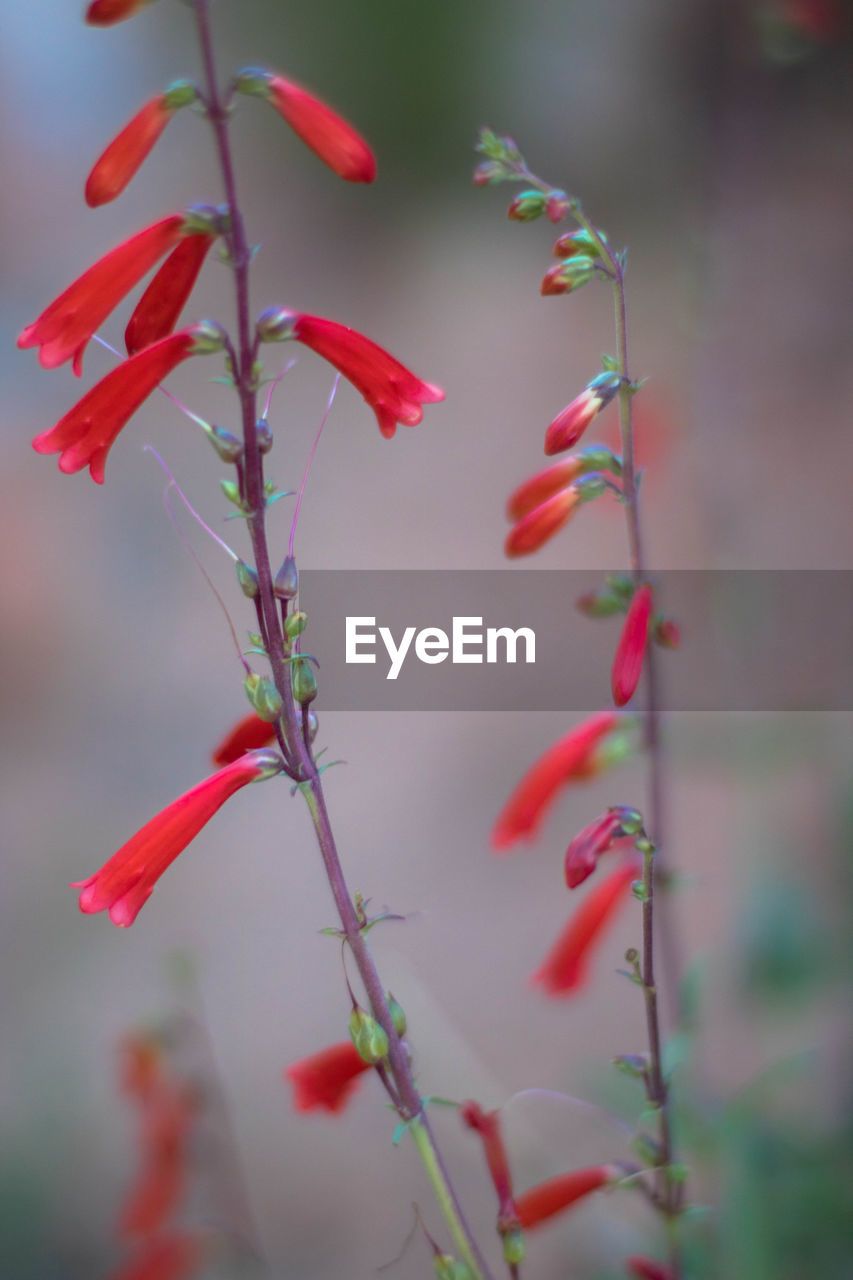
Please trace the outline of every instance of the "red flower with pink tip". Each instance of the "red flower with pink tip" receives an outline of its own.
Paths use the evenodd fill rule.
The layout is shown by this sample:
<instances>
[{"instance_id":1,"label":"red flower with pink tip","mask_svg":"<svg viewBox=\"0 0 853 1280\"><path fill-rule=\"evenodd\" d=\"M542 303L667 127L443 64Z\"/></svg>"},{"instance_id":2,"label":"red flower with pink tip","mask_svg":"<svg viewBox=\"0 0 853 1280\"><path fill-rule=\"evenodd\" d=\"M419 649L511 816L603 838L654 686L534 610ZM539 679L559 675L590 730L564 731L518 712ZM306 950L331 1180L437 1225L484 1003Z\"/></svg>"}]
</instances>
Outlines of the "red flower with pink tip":
<instances>
[{"instance_id":1,"label":"red flower with pink tip","mask_svg":"<svg viewBox=\"0 0 853 1280\"><path fill-rule=\"evenodd\" d=\"M93 166L85 186L85 200L90 207L96 207L113 200L122 192L137 172L153 148L177 109L195 100L197 90L187 82L178 82L165 92L148 101L109 144Z\"/></svg>"},{"instance_id":2,"label":"red flower with pink tip","mask_svg":"<svg viewBox=\"0 0 853 1280\"><path fill-rule=\"evenodd\" d=\"M362 1075L372 1067L362 1058L350 1040L329 1047L309 1057L292 1064L285 1070L285 1077L294 1085L294 1105L298 1111L326 1110L334 1114L343 1110L355 1090Z\"/></svg>"},{"instance_id":3,"label":"red flower with pink tip","mask_svg":"<svg viewBox=\"0 0 853 1280\"><path fill-rule=\"evenodd\" d=\"M133 16L151 4L154 0L91 0L84 19L88 24L103 27L115 24Z\"/></svg>"},{"instance_id":4,"label":"red flower with pink tip","mask_svg":"<svg viewBox=\"0 0 853 1280\"><path fill-rule=\"evenodd\" d=\"M621 907L628 899L628 888L641 872L640 864L634 857L611 872L585 896L540 968L532 977L533 982L542 986L548 996L564 998L580 987L587 977L590 954L607 926Z\"/></svg>"},{"instance_id":5,"label":"red flower with pink tip","mask_svg":"<svg viewBox=\"0 0 853 1280\"><path fill-rule=\"evenodd\" d=\"M161 381L184 360L194 355L210 351L211 333L205 326L194 326L170 336L132 356L105 376L52 428L39 434L32 442L35 451L42 454L60 453L59 469L68 475L88 466L93 480L101 485L104 479L106 459L113 443L126 423Z\"/></svg>"},{"instance_id":6,"label":"red flower with pink tip","mask_svg":"<svg viewBox=\"0 0 853 1280\"><path fill-rule=\"evenodd\" d=\"M619 1165L602 1164L565 1173L538 1184L516 1198L515 1204L520 1223L525 1230L529 1230L572 1207L580 1200L624 1175Z\"/></svg>"},{"instance_id":7,"label":"red flower with pink tip","mask_svg":"<svg viewBox=\"0 0 853 1280\"><path fill-rule=\"evenodd\" d=\"M188 237L179 243L159 269L144 292L132 315L125 332L126 350L132 355L172 333L196 282L208 252L217 238L215 234L197 234Z\"/></svg>"},{"instance_id":8,"label":"red flower with pink tip","mask_svg":"<svg viewBox=\"0 0 853 1280\"><path fill-rule=\"evenodd\" d=\"M505 541L504 551L507 558L517 558L534 553L559 532L570 520L581 503L581 496L574 486L559 491L523 516L511 529Z\"/></svg>"},{"instance_id":9,"label":"red flower with pink tip","mask_svg":"<svg viewBox=\"0 0 853 1280\"><path fill-rule=\"evenodd\" d=\"M492 845L497 850L507 849L519 839L532 839L561 787L569 781L589 776L594 750L602 738L619 725L619 716L610 710L595 714L577 726L547 750L521 780L500 815L492 833Z\"/></svg>"},{"instance_id":10,"label":"red flower with pink tip","mask_svg":"<svg viewBox=\"0 0 853 1280\"><path fill-rule=\"evenodd\" d=\"M377 171L376 160L368 144L348 122L324 102L291 80L264 70L249 68L238 74L235 86L238 91L263 97L289 125L300 139L338 176L350 182L373 183Z\"/></svg>"},{"instance_id":11,"label":"red flower with pink tip","mask_svg":"<svg viewBox=\"0 0 853 1280\"><path fill-rule=\"evenodd\" d=\"M626 615L613 662L611 676L612 693L615 704L620 707L626 704L633 695L639 682L648 638L653 599L652 587L643 582L635 591Z\"/></svg>"},{"instance_id":12,"label":"red flower with pink tip","mask_svg":"<svg viewBox=\"0 0 853 1280\"><path fill-rule=\"evenodd\" d=\"M440 402L445 398L443 390L418 378L379 345L353 329L324 318L273 308L264 313L258 321L258 333L263 341L296 340L309 348L336 368L362 395L374 412L382 435L388 439L394 436L398 422L412 427L422 421L424 404Z\"/></svg>"},{"instance_id":13,"label":"red flower with pink tip","mask_svg":"<svg viewBox=\"0 0 853 1280\"><path fill-rule=\"evenodd\" d=\"M173 802L140 830L94 875L70 887L80 889L79 905L84 914L108 910L112 923L124 927L131 925L162 875L227 800L245 785L273 776L281 771L281 760L272 752L254 752L245 755L206 779Z\"/></svg>"},{"instance_id":14,"label":"red flower with pink tip","mask_svg":"<svg viewBox=\"0 0 853 1280\"><path fill-rule=\"evenodd\" d=\"M186 214L176 213L135 234L98 261L50 304L34 323L24 329L17 341L18 348L40 346L39 361L44 368L53 369L72 357L74 373L80 376L84 351L94 333L124 297L148 272L151 268L185 236L207 229L203 223L210 220L206 210Z\"/></svg>"},{"instance_id":15,"label":"red flower with pink tip","mask_svg":"<svg viewBox=\"0 0 853 1280\"><path fill-rule=\"evenodd\" d=\"M606 372L595 377L580 394L551 422L546 431L544 451L550 456L571 448L577 443L594 418L615 396L621 384L621 379L618 374Z\"/></svg>"},{"instance_id":16,"label":"red flower with pink tip","mask_svg":"<svg viewBox=\"0 0 853 1280\"><path fill-rule=\"evenodd\" d=\"M570 889L578 886L591 875L596 868L600 856L611 848L616 838L623 833L620 814L615 810L610 810L575 836L569 845L565 860L565 876L567 885Z\"/></svg>"}]
</instances>

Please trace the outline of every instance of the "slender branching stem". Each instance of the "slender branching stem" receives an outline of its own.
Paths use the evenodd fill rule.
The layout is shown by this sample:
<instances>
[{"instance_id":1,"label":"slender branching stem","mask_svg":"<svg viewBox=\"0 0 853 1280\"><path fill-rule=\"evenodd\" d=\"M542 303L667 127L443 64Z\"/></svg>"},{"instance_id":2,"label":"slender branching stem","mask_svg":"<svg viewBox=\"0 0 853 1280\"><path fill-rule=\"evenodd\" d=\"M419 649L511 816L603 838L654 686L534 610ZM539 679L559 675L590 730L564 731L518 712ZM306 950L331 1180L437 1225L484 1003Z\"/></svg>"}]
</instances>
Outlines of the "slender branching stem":
<instances>
[{"instance_id":1,"label":"slender branching stem","mask_svg":"<svg viewBox=\"0 0 853 1280\"><path fill-rule=\"evenodd\" d=\"M207 112L213 128L225 192L229 222L226 240L235 279L238 331L231 371L240 405L244 443L243 469L248 526L258 580L258 617L275 685L282 699L282 717L278 728L288 768L306 800L345 939L359 973L372 1014L386 1032L389 1048L384 1073L390 1082L389 1097L410 1131L457 1250L476 1280L491 1280L491 1273L469 1228L434 1137L413 1075L407 1047L394 1027L384 989L364 935L363 926L346 883L325 800L321 776L292 693L289 657L290 648L280 620L267 539L263 457L257 437L257 341L251 330L249 299L249 267L252 256L238 199L228 129L228 107L217 82L209 12L210 0L193 0L204 69Z\"/></svg>"}]
</instances>

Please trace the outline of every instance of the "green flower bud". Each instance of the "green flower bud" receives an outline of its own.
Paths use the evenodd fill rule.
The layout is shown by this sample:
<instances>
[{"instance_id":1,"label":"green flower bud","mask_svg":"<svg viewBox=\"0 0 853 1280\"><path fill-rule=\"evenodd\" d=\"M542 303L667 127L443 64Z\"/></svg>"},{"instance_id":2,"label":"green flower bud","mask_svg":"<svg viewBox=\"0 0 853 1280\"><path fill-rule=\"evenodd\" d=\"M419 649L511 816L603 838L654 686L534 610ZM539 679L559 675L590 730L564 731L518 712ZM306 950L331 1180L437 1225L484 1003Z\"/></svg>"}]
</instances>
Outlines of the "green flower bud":
<instances>
[{"instance_id":1,"label":"green flower bud","mask_svg":"<svg viewBox=\"0 0 853 1280\"><path fill-rule=\"evenodd\" d=\"M222 479L220 483L221 490L226 499L240 510L245 510L245 505L241 494L239 485L234 481Z\"/></svg>"},{"instance_id":2,"label":"green flower bud","mask_svg":"<svg viewBox=\"0 0 853 1280\"><path fill-rule=\"evenodd\" d=\"M285 631L288 638L294 639L303 633L307 625L307 614L303 611L297 611L287 617L285 621Z\"/></svg>"},{"instance_id":3,"label":"green flower bud","mask_svg":"<svg viewBox=\"0 0 853 1280\"><path fill-rule=\"evenodd\" d=\"M303 706L316 698L318 690L316 675L313 666L307 659L298 657L291 663L291 672L293 695L296 702Z\"/></svg>"},{"instance_id":4,"label":"green flower bud","mask_svg":"<svg viewBox=\"0 0 853 1280\"><path fill-rule=\"evenodd\" d=\"M388 1040L385 1032L378 1022L363 1010L357 1007L352 1010L349 1025L349 1032L353 1043L362 1060L374 1066L388 1055Z\"/></svg>"},{"instance_id":5,"label":"green flower bud","mask_svg":"<svg viewBox=\"0 0 853 1280\"><path fill-rule=\"evenodd\" d=\"M454 1258L450 1255L441 1253L434 1256L434 1267L438 1280L473 1280L473 1275L467 1264Z\"/></svg>"},{"instance_id":6,"label":"green flower bud","mask_svg":"<svg viewBox=\"0 0 853 1280\"><path fill-rule=\"evenodd\" d=\"M256 437L259 450L262 454L266 454L270 452L274 443L272 434L269 423L266 418L260 418L256 424Z\"/></svg>"},{"instance_id":7,"label":"green flower bud","mask_svg":"<svg viewBox=\"0 0 853 1280\"><path fill-rule=\"evenodd\" d=\"M176 80L168 87L163 96L164 105L173 110L179 109L195 102L199 96L196 85L187 80Z\"/></svg>"},{"instance_id":8,"label":"green flower bud","mask_svg":"<svg viewBox=\"0 0 853 1280\"><path fill-rule=\"evenodd\" d=\"M508 217L512 220L523 222L535 220L545 212L546 204L546 197L542 192L535 190L525 190L517 195L510 204L508 211Z\"/></svg>"},{"instance_id":9,"label":"green flower bud","mask_svg":"<svg viewBox=\"0 0 853 1280\"><path fill-rule=\"evenodd\" d=\"M624 611L623 605L614 596L603 593L592 592L579 597L575 600L575 607L586 617L596 619L609 617Z\"/></svg>"},{"instance_id":10,"label":"green flower bud","mask_svg":"<svg viewBox=\"0 0 853 1280\"><path fill-rule=\"evenodd\" d=\"M635 1078L644 1079L646 1074L648 1060L641 1055L627 1054L618 1056L612 1060L612 1065L622 1074Z\"/></svg>"},{"instance_id":11,"label":"green flower bud","mask_svg":"<svg viewBox=\"0 0 853 1280\"><path fill-rule=\"evenodd\" d=\"M203 428L208 439L222 461L228 463L234 463L242 456L243 450L242 442L234 435L225 429L214 425L203 424Z\"/></svg>"},{"instance_id":12,"label":"green flower bud","mask_svg":"<svg viewBox=\"0 0 853 1280\"><path fill-rule=\"evenodd\" d=\"M407 1022L405 1013L403 1009L390 992L387 995L387 1001L389 1010L393 1023L399 1037L405 1036L407 1026Z\"/></svg>"},{"instance_id":13,"label":"green flower bud","mask_svg":"<svg viewBox=\"0 0 853 1280\"><path fill-rule=\"evenodd\" d=\"M510 1265L519 1265L525 1258L525 1238L523 1232L520 1228L513 1228L503 1233L503 1251L505 1261Z\"/></svg>"},{"instance_id":14,"label":"green flower bud","mask_svg":"<svg viewBox=\"0 0 853 1280\"><path fill-rule=\"evenodd\" d=\"M248 699L260 718L270 723L275 722L279 717L282 707L282 699L272 682L267 678L251 672L246 678L244 685Z\"/></svg>"},{"instance_id":15,"label":"green flower bud","mask_svg":"<svg viewBox=\"0 0 853 1280\"><path fill-rule=\"evenodd\" d=\"M274 307L264 311L257 321L256 328L259 339L263 342L276 342L289 340L294 337L297 313Z\"/></svg>"},{"instance_id":16,"label":"green flower bud","mask_svg":"<svg viewBox=\"0 0 853 1280\"><path fill-rule=\"evenodd\" d=\"M283 562L276 575L273 584L274 594L280 599L289 601L297 595L298 589L298 573L294 558L288 555Z\"/></svg>"},{"instance_id":17,"label":"green flower bud","mask_svg":"<svg viewBox=\"0 0 853 1280\"><path fill-rule=\"evenodd\" d=\"M253 599L257 597L259 592L258 577L256 571L239 559L235 566L237 578L243 594L248 598Z\"/></svg>"}]
</instances>

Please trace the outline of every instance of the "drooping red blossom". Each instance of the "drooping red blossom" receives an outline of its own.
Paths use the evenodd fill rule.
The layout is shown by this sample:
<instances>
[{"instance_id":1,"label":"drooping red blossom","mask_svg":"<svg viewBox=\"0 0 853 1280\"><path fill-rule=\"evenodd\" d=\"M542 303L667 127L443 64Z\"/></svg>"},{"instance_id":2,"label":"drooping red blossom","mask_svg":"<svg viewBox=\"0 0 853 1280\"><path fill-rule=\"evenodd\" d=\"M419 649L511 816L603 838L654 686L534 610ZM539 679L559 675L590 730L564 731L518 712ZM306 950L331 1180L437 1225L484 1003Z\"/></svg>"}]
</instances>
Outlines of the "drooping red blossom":
<instances>
[{"instance_id":1,"label":"drooping red blossom","mask_svg":"<svg viewBox=\"0 0 853 1280\"><path fill-rule=\"evenodd\" d=\"M85 16L85 21L90 25L105 27L120 22L133 16L152 3L154 0L91 0Z\"/></svg>"},{"instance_id":2,"label":"drooping red blossom","mask_svg":"<svg viewBox=\"0 0 853 1280\"><path fill-rule=\"evenodd\" d=\"M672 1273L669 1268L658 1262L641 1256L633 1256L626 1259L626 1266L629 1274L637 1280L673 1280Z\"/></svg>"},{"instance_id":3,"label":"drooping red blossom","mask_svg":"<svg viewBox=\"0 0 853 1280\"><path fill-rule=\"evenodd\" d=\"M358 1053L352 1041L346 1041L332 1046L287 1067L284 1074L294 1087L294 1105L298 1111L305 1112L319 1109L337 1113L343 1110L355 1090L362 1075L371 1068L371 1064L365 1061Z\"/></svg>"},{"instance_id":4,"label":"drooping red blossom","mask_svg":"<svg viewBox=\"0 0 853 1280\"><path fill-rule=\"evenodd\" d=\"M348 327L324 318L298 313L275 310L260 317L259 332L268 332L273 340L293 339L303 344L334 366L359 391L375 413L380 431L385 438L393 438L398 422L411 427L421 422L424 404L441 402L444 398L443 390L418 378L386 351L367 337Z\"/></svg>"},{"instance_id":5,"label":"drooping red blossom","mask_svg":"<svg viewBox=\"0 0 853 1280\"><path fill-rule=\"evenodd\" d=\"M201 1267L205 1259L206 1250L203 1238L199 1235L183 1231L174 1230L148 1239L124 1262L111 1274L108 1280L189 1280Z\"/></svg>"},{"instance_id":6,"label":"drooping red blossom","mask_svg":"<svg viewBox=\"0 0 853 1280\"><path fill-rule=\"evenodd\" d=\"M586 777L595 748L601 739L619 724L618 714L609 710L596 713L578 725L549 748L523 777L499 816L492 835L492 844L495 850L505 850L521 838L533 839L548 809L562 786L569 781Z\"/></svg>"},{"instance_id":7,"label":"drooping red blossom","mask_svg":"<svg viewBox=\"0 0 853 1280\"><path fill-rule=\"evenodd\" d=\"M34 323L23 330L17 341L18 348L40 347L39 361L44 368L53 369L73 357L74 374L81 375L84 351L93 334L124 297L148 272L188 231L184 214L175 213L135 234L100 259L50 304Z\"/></svg>"},{"instance_id":8,"label":"drooping red blossom","mask_svg":"<svg viewBox=\"0 0 853 1280\"><path fill-rule=\"evenodd\" d=\"M180 242L160 267L143 294L132 315L125 332L126 349L131 355L171 334L192 291L209 250L217 238L215 234L195 234Z\"/></svg>"},{"instance_id":9,"label":"drooping red blossom","mask_svg":"<svg viewBox=\"0 0 853 1280\"><path fill-rule=\"evenodd\" d=\"M161 1044L152 1036L141 1033L134 1033L127 1036L122 1043L120 1050L120 1084L122 1091L141 1103L146 1103L151 1099L163 1081L163 1057Z\"/></svg>"},{"instance_id":10,"label":"drooping red blossom","mask_svg":"<svg viewBox=\"0 0 853 1280\"><path fill-rule=\"evenodd\" d=\"M643 660L648 640L650 619L654 594L650 585L644 582L635 591L626 615L612 665L611 680L613 699L617 706L624 706L630 699L635 691L641 675Z\"/></svg>"},{"instance_id":11,"label":"drooping red blossom","mask_svg":"<svg viewBox=\"0 0 853 1280\"><path fill-rule=\"evenodd\" d=\"M246 784L272 776L281 770L281 760L272 752L254 752L245 755L206 779L173 802L135 834L96 874L70 887L80 889L79 906L84 913L94 913L108 909L111 922L123 927L130 926L151 894L158 879L226 801Z\"/></svg>"},{"instance_id":12,"label":"drooping red blossom","mask_svg":"<svg viewBox=\"0 0 853 1280\"><path fill-rule=\"evenodd\" d=\"M584 471L584 458L580 455L574 455L564 459L538 472L520 485L510 496L507 505L507 517L512 521L518 521L548 499L569 486Z\"/></svg>"},{"instance_id":13,"label":"drooping red blossom","mask_svg":"<svg viewBox=\"0 0 853 1280\"><path fill-rule=\"evenodd\" d=\"M476 1101L466 1101L460 1108L460 1117L466 1126L480 1135L490 1175L497 1195L499 1219L507 1222L517 1217L513 1199L512 1182L507 1155L502 1137L499 1112L495 1110L486 1113Z\"/></svg>"},{"instance_id":14,"label":"drooping red blossom","mask_svg":"<svg viewBox=\"0 0 853 1280\"><path fill-rule=\"evenodd\" d=\"M60 453L59 470L66 474L78 472L88 465L93 481L103 484L106 459L113 443L130 418L161 381L184 360L197 353L199 328L195 326L172 335L132 356L110 372L85 394L81 400L52 428L36 436L32 443L35 451L41 454Z\"/></svg>"},{"instance_id":15,"label":"drooping red blossom","mask_svg":"<svg viewBox=\"0 0 853 1280\"><path fill-rule=\"evenodd\" d=\"M571 1171L547 1180L531 1188L516 1198L516 1212L524 1230L530 1230L570 1208L580 1200L622 1175L619 1165L603 1164Z\"/></svg>"},{"instance_id":16,"label":"drooping red blossom","mask_svg":"<svg viewBox=\"0 0 853 1280\"><path fill-rule=\"evenodd\" d=\"M517 558L534 553L559 532L571 519L581 502L580 496L576 488L570 486L558 492L531 510L514 525L507 536L504 546L505 555L509 558Z\"/></svg>"},{"instance_id":17,"label":"drooping red blossom","mask_svg":"<svg viewBox=\"0 0 853 1280\"><path fill-rule=\"evenodd\" d=\"M640 864L634 857L616 868L589 891L572 915L560 936L540 968L532 977L533 982L543 987L547 996L566 997L579 988L587 977L590 954L608 924L624 903L628 901L628 887L640 873Z\"/></svg>"},{"instance_id":18,"label":"drooping red blossom","mask_svg":"<svg viewBox=\"0 0 853 1280\"><path fill-rule=\"evenodd\" d=\"M546 432L544 450L548 456L565 451L576 444L597 414L614 398L621 384L619 375L607 372L599 375L588 384L584 391L566 406L549 425Z\"/></svg>"},{"instance_id":19,"label":"drooping red blossom","mask_svg":"<svg viewBox=\"0 0 853 1280\"><path fill-rule=\"evenodd\" d=\"M377 171L376 160L368 144L346 120L319 98L289 79L262 69L247 68L238 75L235 85L238 91L258 96L269 102L303 142L337 175L347 181L369 183L374 181Z\"/></svg>"},{"instance_id":20,"label":"drooping red blossom","mask_svg":"<svg viewBox=\"0 0 853 1280\"><path fill-rule=\"evenodd\" d=\"M263 720L256 713L250 713L231 729L212 753L212 759L215 764L222 766L242 757L246 751L270 746L275 740L275 728L273 724Z\"/></svg>"},{"instance_id":21,"label":"drooping red blossom","mask_svg":"<svg viewBox=\"0 0 853 1280\"><path fill-rule=\"evenodd\" d=\"M122 1236L133 1237L150 1235L160 1230L175 1212L184 1196L188 1179L188 1145L196 1109L195 1098L188 1089L177 1088L171 1081L164 1081L143 1108L141 1137L142 1159L138 1176L127 1197L119 1219L119 1229Z\"/></svg>"},{"instance_id":22,"label":"drooping red blossom","mask_svg":"<svg viewBox=\"0 0 853 1280\"><path fill-rule=\"evenodd\" d=\"M621 816L616 810L610 810L585 828L573 838L568 847L565 860L565 878L569 889L579 886L595 869L600 856L612 847L614 841L621 832Z\"/></svg>"},{"instance_id":23,"label":"drooping red blossom","mask_svg":"<svg viewBox=\"0 0 853 1280\"><path fill-rule=\"evenodd\" d=\"M93 166L85 186L85 202L91 207L97 207L113 200L125 189L153 148L171 119L175 109L170 103L168 93L162 93L147 102L108 145Z\"/></svg>"}]
</instances>

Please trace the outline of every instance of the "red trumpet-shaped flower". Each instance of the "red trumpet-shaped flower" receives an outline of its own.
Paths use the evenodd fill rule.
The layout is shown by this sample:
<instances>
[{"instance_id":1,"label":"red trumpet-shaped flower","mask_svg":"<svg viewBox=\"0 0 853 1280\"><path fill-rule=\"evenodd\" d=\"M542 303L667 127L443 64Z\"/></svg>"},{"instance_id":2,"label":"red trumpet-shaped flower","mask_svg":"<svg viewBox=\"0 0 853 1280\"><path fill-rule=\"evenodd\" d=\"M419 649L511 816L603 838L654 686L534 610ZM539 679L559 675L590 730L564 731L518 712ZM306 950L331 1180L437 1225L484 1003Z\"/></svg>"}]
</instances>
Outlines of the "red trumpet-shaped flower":
<instances>
[{"instance_id":1,"label":"red trumpet-shaped flower","mask_svg":"<svg viewBox=\"0 0 853 1280\"><path fill-rule=\"evenodd\" d=\"M173 1214L183 1197L187 1182L188 1143L196 1108L194 1099L189 1091L167 1083L149 1100L143 1112L142 1161L138 1176L123 1206L119 1224L120 1233L127 1237L148 1236L161 1229Z\"/></svg>"},{"instance_id":2,"label":"red trumpet-shaped flower","mask_svg":"<svg viewBox=\"0 0 853 1280\"><path fill-rule=\"evenodd\" d=\"M604 711L595 714L577 726L547 750L521 780L500 815L492 833L492 845L497 850L507 849L519 839L534 837L547 811L562 785L571 780L589 776L594 749L602 738L618 725L619 717L614 711Z\"/></svg>"},{"instance_id":3,"label":"red trumpet-shaped flower","mask_svg":"<svg viewBox=\"0 0 853 1280\"><path fill-rule=\"evenodd\" d=\"M133 16L152 3L154 0L91 0L85 16L85 21L90 25L101 26L105 27L117 23Z\"/></svg>"},{"instance_id":4,"label":"red trumpet-shaped flower","mask_svg":"<svg viewBox=\"0 0 853 1280\"><path fill-rule=\"evenodd\" d=\"M214 763L222 767L240 758L249 750L267 747L275 741L275 728L273 724L263 720L256 713L250 713L237 724L223 739L213 752L212 757Z\"/></svg>"},{"instance_id":5,"label":"red trumpet-shaped flower","mask_svg":"<svg viewBox=\"0 0 853 1280\"><path fill-rule=\"evenodd\" d=\"M499 1219L508 1222L516 1218L509 1164L502 1136L499 1111L485 1112L476 1101L466 1101L460 1108L460 1117L466 1126L480 1135L490 1175L497 1195Z\"/></svg>"},{"instance_id":6,"label":"red trumpet-shaped flower","mask_svg":"<svg viewBox=\"0 0 853 1280\"><path fill-rule=\"evenodd\" d=\"M640 874L640 865L636 859L632 858L614 870L588 893L573 914L563 932L539 969L531 978L534 983L542 985L547 995L557 997L567 996L583 984L587 976L590 953L608 923L628 897L628 886Z\"/></svg>"},{"instance_id":7,"label":"red trumpet-shaped flower","mask_svg":"<svg viewBox=\"0 0 853 1280\"><path fill-rule=\"evenodd\" d=\"M583 455L572 455L538 472L523 483L511 494L507 504L507 517L512 521L518 521L545 502L567 487L585 471L585 460Z\"/></svg>"},{"instance_id":8,"label":"red trumpet-shaped flower","mask_svg":"<svg viewBox=\"0 0 853 1280\"><path fill-rule=\"evenodd\" d=\"M641 1256L633 1256L626 1259L626 1266L629 1274L637 1280L673 1280L672 1273L669 1268L658 1262Z\"/></svg>"},{"instance_id":9,"label":"red trumpet-shaped flower","mask_svg":"<svg viewBox=\"0 0 853 1280\"><path fill-rule=\"evenodd\" d=\"M623 1172L618 1165L602 1164L565 1173L538 1184L516 1198L516 1209L522 1228L529 1230L570 1208L583 1198L621 1176Z\"/></svg>"},{"instance_id":10,"label":"red trumpet-shaped flower","mask_svg":"<svg viewBox=\"0 0 853 1280\"><path fill-rule=\"evenodd\" d=\"M176 109L194 100L196 93L195 88L187 82L179 82L165 92L148 101L109 144L93 166L85 185L85 200L90 207L96 207L113 200L122 192L137 172L165 129Z\"/></svg>"},{"instance_id":11,"label":"red trumpet-shaped flower","mask_svg":"<svg viewBox=\"0 0 853 1280\"><path fill-rule=\"evenodd\" d=\"M96 483L103 484L107 454L125 424L155 388L180 363L191 356L208 350L208 331L199 325L170 336L132 356L105 376L52 428L39 434L32 442L36 452L43 454L60 453L59 469L68 475L89 466L91 476Z\"/></svg>"},{"instance_id":12,"label":"red trumpet-shaped flower","mask_svg":"<svg viewBox=\"0 0 853 1280\"><path fill-rule=\"evenodd\" d=\"M613 399L621 384L619 375L606 372L597 376L587 386L549 425L546 432L544 450L547 455L554 455L573 447L581 437L596 415Z\"/></svg>"},{"instance_id":13,"label":"red trumpet-shaped flower","mask_svg":"<svg viewBox=\"0 0 853 1280\"><path fill-rule=\"evenodd\" d=\"M246 784L272 776L281 771L281 760L272 752L254 752L245 755L206 779L176 800L144 826L94 875L70 886L80 889L79 906L84 913L95 913L107 909L114 924L125 927L131 925L161 876L225 802Z\"/></svg>"},{"instance_id":14,"label":"red trumpet-shaped flower","mask_svg":"<svg viewBox=\"0 0 853 1280\"><path fill-rule=\"evenodd\" d=\"M361 1077L372 1065L362 1058L350 1040L329 1047L309 1057L292 1064L285 1070L285 1077L294 1085L294 1104L297 1110L304 1112L321 1109L337 1114L345 1108Z\"/></svg>"},{"instance_id":15,"label":"red trumpet-shaped flower","mask_svg":"<svg viewBox=\"0 0 853 1280\"><path fill-rule=\"evenodd\" d=\"M196 234L179 243L159 269L144 292L132 315L125 332L126 349L131 355L171 334L192 291L209 250L217 238L215 234Z\"/></svg>"},{"instance_id":16,"label":"red trumpet-shaped flower","mask_svg":"<svg viewBox=\"0 0 853 1280\"><path fill-rule=\"evenodd\" d=\"M18 339L18 348L40 346L39 361L44 368L53 369L73 357L73 370L79 376L82 371L82 359L87 344L105 319L126 295L181 238L198 228L192 216L176 213L134 235L99 260L50 304L34 323L25 328Z\"/></svg>"},{"instance_id":17,"label":"red trumpet-shaped flower","mask_svg":"<svg viewBox=\"0 0 853 1280\"><path fill-rule=\"evenodd\" d=\"M653 597L652 588L644 582L635 591L626 615L613 662L611 676L612 692L615 704L621 707L629 701L635 691L641 675L643 660L647 644Z\"/></svg>"},{"instance_id":18,"label":"red trumpet-shaped flower","mask_svg":"<svg viewBox=\"0 0 853 1280\"><path fill-rule=\"evenodd\" d=\"M565 860L565 877L568 888L575 888L588 878L596 868L599 857L611 848L616 838L622 834L621 816L616 810L609 810L575 836L569 845Z\"/></svg>"},{"instance_id":19,"label":"red trumpet-shaped flower","mask_svg":"<svg viewBox=\"0 0 853 1280\"><path fill-rule=\"evenodd\" d=\"M125 1262L109 1276L109 1280L189 1280L201 1267L205 1259L205 1248L203 1238L194 1234L174 1230L167 1233L159 1234L148 1240Z\"/></svg>"},{"instance_id":20,"label":"red trumpet-shaped flower","mask_svg":"<svg viewBox=\"0 0 853 1280\"><path fill-rule=\"evenodd\" d=\"M263 313L258 323L258 332L264 341L295 339L329 362L356 387L375 413L381 433L386 439L394 436L398 422L408 426L417 425L423 418L422 404L441 402L444 398L443 390L418 378L386 351L371 340L353 329L324 318L276 309Z\"/></svg>"},{"instance_id":21,"label":"red trumpet-shaped flower","mask_svg":"<svg viewBox=\"0 0 853 1280\"><path fill-rule=\"evenodd\" d=\"M571 486L556 493L528 512L512 527L505 541L504 550L507 557L516 558L536 552L568 523L581 503L581 498L577 489Z\"/></svg>"},{"instance_id":22,"label":"red trumpet-shaped flower","mask_svg":"<svg viewBox=\"0 0 853 1280\"><path fill-rule=\"evenodd\" d=\"M297 84L282 76L258 69L247 69L238 76L236 86L239 91L263 97L289 125L300 139L336 174L347 181L369 183L374 181L377 169L375 157L364 139L346 120L321 100Z\"/></svg>"}]
</instances>

